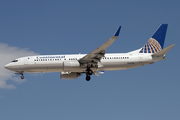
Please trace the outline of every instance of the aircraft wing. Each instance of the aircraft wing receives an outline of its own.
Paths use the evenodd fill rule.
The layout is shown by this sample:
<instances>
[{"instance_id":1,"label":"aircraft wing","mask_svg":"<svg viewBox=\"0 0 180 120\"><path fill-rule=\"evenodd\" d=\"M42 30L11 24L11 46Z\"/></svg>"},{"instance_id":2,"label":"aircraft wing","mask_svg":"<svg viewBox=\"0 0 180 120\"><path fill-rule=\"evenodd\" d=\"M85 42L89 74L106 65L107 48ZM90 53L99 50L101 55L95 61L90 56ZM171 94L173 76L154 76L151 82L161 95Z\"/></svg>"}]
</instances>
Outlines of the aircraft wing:
<instances>
[{"instance_id":1,"label":"aircraft wing","mask_svg":"<svg viewBox=\"0 0 180 120\"><path fill-rule=\"evenodd\" d=\"M96 63L97 65L98 61L99 63L101 59L105 54L106 52L105 51L118 37L120 32L121 26L120 26L112 38L111 38L103 44L90 53L85 56L81 59L78 61L81 63Z\"/></svg>"}]
</instances>

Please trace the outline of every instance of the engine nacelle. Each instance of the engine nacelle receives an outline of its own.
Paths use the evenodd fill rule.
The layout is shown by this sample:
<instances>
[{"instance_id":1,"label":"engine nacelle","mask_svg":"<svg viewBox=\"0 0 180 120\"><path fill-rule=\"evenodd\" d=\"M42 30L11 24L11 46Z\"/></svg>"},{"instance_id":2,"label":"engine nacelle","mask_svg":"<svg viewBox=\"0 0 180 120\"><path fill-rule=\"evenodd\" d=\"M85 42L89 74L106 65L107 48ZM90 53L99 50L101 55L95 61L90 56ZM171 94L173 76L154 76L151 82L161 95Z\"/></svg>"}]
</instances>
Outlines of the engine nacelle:
<instances>
[{"instance_id":1,"label":"engine nacelle","mask_svg":"<svg viewBox=\"0 0 180 120\"><path fill-rule=\"evenodd\" d=\"M62 80L63 79L75 79L81 75L80 73L72 72L71 73L67 72L61 72L60 76Z\"/></svg>"}]
</instances>

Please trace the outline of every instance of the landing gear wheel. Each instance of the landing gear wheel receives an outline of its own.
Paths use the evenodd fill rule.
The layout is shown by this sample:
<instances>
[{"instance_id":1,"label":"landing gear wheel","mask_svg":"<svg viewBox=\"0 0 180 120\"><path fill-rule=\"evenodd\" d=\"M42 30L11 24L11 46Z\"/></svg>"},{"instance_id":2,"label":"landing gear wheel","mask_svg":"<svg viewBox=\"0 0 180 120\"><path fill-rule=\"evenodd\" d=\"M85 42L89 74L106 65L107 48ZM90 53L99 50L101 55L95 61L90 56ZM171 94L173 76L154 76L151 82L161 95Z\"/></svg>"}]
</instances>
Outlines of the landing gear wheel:
<instances>
[{"instance_id":1,"label":"landing gear wheel","mask_svg":"<svg viewBox=\"0 0 180 120\"><path fill-rule=\"evenodd\" d=\"M90 69L88 72L88 75L92 75L93 73L92 69L91 71Z\"/></svg>"},{"instance_id":2,"label":"landing gear wheel","mask_svg":"<svg viewBox=\"0 0 180 120\"><path fill-rule=\"evenodd\" d=\"M21 79L24 79L24 76L22 74Z\"/></svg>"},{"instance_id":3,"label":"landing gear wheel","mask_svg":"<svg viewBox=\"0 0 180 120\"><path fill-rule=\"evenodd\" d=\"M92 75L93 73L93 71L89 68L86 69L88 75Z\"/></svg>"},{"instance_id":4,"label":"landing gear wheel","mask_svg":"<svg viewBox=\"0 0 180 120\"><path fill-rule=\"evenodd\" d=\"M86 77L86 81L90 81L91 78L88 74Z\"/></svg>"}]
</instances>

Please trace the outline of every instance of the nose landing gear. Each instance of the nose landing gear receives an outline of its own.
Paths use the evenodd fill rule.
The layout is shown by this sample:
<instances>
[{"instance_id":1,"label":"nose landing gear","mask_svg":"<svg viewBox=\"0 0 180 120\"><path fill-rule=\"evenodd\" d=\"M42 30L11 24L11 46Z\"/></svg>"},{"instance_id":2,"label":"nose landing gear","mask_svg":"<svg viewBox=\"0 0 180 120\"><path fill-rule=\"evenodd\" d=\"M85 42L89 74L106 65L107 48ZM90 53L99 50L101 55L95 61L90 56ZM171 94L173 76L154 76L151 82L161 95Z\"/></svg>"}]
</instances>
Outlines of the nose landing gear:
<instances>
[{"instance_id":1,"label":"nose landing gear","mask_svg":"<svg viewBox=\"0 0 180 120\"><path fill-rule=\"evenodd\" d=\"M24 79L24 75L22 73L21 78L22 79Z\"/></svg>"},{"instance_id":2,"label":"nose landing gear","mask_svg":"<svg viewBox=\"0 0 180 120\"><path fill-rule=\"evenodd\" d=\"M24 79L24 77L23 73L14 73L20 75L21 75L21 79Z\"/></svg>"}]
</instances>

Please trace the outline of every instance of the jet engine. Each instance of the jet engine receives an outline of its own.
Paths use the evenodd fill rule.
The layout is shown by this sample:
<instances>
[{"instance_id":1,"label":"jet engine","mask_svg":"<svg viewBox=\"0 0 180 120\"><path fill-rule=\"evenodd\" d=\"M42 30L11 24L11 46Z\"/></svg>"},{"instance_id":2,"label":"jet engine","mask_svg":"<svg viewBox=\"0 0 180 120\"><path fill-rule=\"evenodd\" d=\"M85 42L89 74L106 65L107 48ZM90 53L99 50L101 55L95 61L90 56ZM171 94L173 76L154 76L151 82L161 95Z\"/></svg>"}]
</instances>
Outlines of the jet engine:
<instances>
[{"instance_id":1,"label":"jet engine","mask_svg":"<svg viewBox=\"0 0 180 120\"><path fill-rule=\"evenodd\" d=\"M68 73L70 72L61 72L60 76L62 80L63 79L75 79L81 75L80 73L74 72Z\"/></svg>"}]
</instances>

